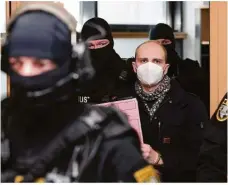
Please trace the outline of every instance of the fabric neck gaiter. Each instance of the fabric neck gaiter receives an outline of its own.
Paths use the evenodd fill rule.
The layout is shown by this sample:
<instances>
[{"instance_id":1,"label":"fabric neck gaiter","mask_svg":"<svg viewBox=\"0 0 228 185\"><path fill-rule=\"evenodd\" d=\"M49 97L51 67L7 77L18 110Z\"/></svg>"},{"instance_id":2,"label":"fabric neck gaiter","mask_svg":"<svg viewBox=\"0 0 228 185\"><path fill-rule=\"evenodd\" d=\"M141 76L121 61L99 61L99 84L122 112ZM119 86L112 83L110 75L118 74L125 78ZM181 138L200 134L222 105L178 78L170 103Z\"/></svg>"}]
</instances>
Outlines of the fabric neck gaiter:
<instances>
[{"instance_id":1,"label":"fabric neck gaiter","mask_svg":"<svg viewBox=\"0 0 228 185\"><path fill-rule=\"evenodd\" d=\"M109 46L107 46L103 48L96 49L92 49L90 50L90 54L92 62L92 64L96 72L97 73L99 74L101 72L111 65L112 65L111 62L113 60L112 57L114 51L113 51L112 47L108 45Z\"/></svg>"}]
</instances>

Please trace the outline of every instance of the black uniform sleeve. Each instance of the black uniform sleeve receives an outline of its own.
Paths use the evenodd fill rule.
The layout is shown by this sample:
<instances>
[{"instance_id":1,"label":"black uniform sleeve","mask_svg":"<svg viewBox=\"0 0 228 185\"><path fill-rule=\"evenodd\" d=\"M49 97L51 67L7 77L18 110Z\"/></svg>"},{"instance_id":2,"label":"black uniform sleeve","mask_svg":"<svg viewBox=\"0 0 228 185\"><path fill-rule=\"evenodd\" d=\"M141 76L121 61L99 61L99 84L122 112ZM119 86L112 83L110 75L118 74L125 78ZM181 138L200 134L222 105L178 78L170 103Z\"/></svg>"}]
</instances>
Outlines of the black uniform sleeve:
<instances>
[{"instance_id":1,"label":"black uniform sleeve","mask_svg":"<svg viewBox=\"0 0 228 185\"><path fill-rule=\"evenodd\" d=\"M227 182L227 113L228 109L227 102L227 95L226 95L221 102L218 108L212 117L211 120L205 129L204 139L202 147L201 147L198 167L197 174L197 181L204 182Z\"/></svg>"},{"instance_id":2,"label":"black uniform sleeve","mask_svg":"<svg viewBox=\"0 0 228 185\"><path fill-rule=\"evenodd\" d=\"M126 137L123 139L118 139L107 141L103 148L101 152L101 160L103 161L100 165L100 172L105 180L105 181L110 182L144 182L148 181L150 182L154 182L158 181L158 177L157 173L152 166L147 163L143 158L140 151L137 147L137 142L131 137Z\"/></svg>"},{"instance_id":3,"label":"black uniform sleeve","mask_svg":"<svg viewBox=\"0 0 228 185\"><path fill-rule=\"evenodd\" d=\"M1 171L4 172L8 167L11 161L10 162L11 157L10 152L10 143L6 136L6 133L5 133L8 116L9 116L7 110L8 112L8 107L9 103L8 98L1 101L1 103L2 114L1 115Z\"/></svg>"}]
</instances>

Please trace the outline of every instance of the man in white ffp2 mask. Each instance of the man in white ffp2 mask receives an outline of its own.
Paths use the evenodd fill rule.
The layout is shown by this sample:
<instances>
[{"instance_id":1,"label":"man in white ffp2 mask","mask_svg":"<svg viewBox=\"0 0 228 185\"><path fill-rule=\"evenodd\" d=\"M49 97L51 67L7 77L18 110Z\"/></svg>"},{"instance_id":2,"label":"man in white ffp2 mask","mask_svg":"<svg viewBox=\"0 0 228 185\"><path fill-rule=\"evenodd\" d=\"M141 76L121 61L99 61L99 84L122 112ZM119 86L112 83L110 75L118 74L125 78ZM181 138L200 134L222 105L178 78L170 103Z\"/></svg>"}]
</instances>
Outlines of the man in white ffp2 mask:
<instances>
[{"instance_id":1,"label":"man in white ffp2 mask","mask_svg":"<svg viewBox=\"0 0 228 185\"><path fill-rule=\"evenodd\" d=\"M133 68L134 70L137 74L138 79L144 87L145 90L149 92L156 88L157 85L162 81L164 77L167 73L169 66L170 65L166 63L166 55L167 57L166 51L162 46L152 41L148 41L150 42L144 43L145 44L139 46L137 50L137 55L136 60L133 64ZM153 47L153 50L148 52L148 49L145 48L149 48Z\"/></svg>"},{"instance_id":2,"label":"man in white ffp2 mask","mask_svg":"<svg viewBox=\"0 0 228 185\"><path fill-rule=\"evenodd\" d=\"M134 86L128 88L130 93L124 97L133 97L137 98L138 104L144 143L141 147L143 157L161 173L161 182L192 182L196 181L197 157L199 153L202 140L202 134L204 122L208 120L207 112L205 107L198 97L185 91L175 79L170 79L167 74L169 66L167 62L167 54L165 48L156 41L148 41L137 47L135 55L135 60L132 64L133 69L136 74L137 78Z\"/></svg>"}]
</instances>

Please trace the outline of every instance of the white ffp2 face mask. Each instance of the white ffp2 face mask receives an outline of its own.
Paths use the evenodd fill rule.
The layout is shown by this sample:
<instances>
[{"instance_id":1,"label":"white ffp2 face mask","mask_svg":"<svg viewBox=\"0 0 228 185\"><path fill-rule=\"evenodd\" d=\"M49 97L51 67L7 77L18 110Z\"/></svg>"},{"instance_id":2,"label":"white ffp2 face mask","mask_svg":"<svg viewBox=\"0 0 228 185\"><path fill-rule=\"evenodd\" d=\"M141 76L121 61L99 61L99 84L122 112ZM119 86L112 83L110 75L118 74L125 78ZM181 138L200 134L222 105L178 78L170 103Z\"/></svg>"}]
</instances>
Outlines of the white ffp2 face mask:
<instances>
[{"instance_id":1,"label":"white ffp2 face mask","mask_svg":"<svg viewBox=\"0 0 228 185\"><path fill-rule=\"evenodd\" d=\"M163 76L163 68L160 66L151 62L146 62L148 63L142 64L137 68L137 75L138 79L142 84L152 86L150 85L155 85L159 83L162 80Z\"/></svg>"}]
</instances>

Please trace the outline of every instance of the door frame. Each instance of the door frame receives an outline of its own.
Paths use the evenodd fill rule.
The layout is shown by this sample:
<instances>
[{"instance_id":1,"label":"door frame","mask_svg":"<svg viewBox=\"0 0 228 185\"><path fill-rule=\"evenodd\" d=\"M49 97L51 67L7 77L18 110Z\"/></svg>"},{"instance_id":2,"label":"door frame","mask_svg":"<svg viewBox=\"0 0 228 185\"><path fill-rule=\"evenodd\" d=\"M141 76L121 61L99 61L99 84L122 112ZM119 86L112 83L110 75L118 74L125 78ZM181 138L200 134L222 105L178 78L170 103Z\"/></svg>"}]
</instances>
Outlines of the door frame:
<instances>
[{"instance_id":1,"label":"door frame","mask_svg":"<svg viewBox=\"0 0 228 185\"><path fill-rule=\"evenodd\" d=\"M228 47L227 36L228 28L227 30L228 22L227 12L228 8L228 3L226 2L210 2L210 116L212 116L221 100L226 92L227 92L227 53Z\"/></svg>"}]
</instances>

